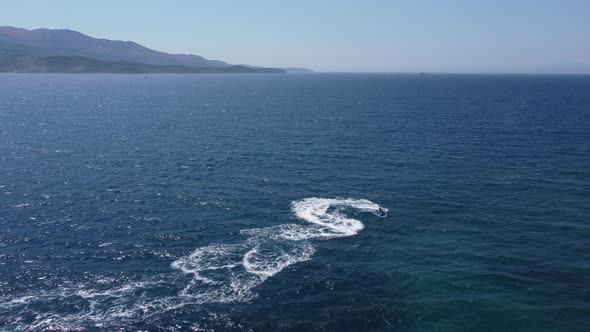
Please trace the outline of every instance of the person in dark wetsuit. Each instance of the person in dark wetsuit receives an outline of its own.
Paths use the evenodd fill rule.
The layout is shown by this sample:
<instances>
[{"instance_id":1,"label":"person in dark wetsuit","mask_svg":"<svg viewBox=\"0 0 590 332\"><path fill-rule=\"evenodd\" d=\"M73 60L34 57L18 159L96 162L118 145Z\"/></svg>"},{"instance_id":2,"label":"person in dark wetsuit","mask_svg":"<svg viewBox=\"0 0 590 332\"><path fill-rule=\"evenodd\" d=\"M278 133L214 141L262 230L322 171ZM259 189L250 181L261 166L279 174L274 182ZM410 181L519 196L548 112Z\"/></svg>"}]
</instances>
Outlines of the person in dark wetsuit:
<instances>
[{"instance_id":1,"label":"person in dark wetsuit","mask_svg":"<svg viewBox=\"0 0 590 332\"><path fill-rule=\"evenodd\" d=\"M377 213L377 215L382 216L386 215L385 214L385 211L380 207L379 206Z\"/></svg>"}]
</instances>

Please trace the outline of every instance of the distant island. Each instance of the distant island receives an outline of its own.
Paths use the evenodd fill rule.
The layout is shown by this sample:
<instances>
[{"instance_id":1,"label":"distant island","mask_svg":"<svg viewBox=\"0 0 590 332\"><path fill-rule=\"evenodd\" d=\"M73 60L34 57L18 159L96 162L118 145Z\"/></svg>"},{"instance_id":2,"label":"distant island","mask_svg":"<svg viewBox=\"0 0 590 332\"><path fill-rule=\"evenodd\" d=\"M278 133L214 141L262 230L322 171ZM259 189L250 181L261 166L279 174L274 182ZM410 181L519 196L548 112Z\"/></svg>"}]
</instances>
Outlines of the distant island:
<instances>
[{"instance_id":1,"label":"distant island","mask_svg":"<svg viewBox=\"0 0 590 332\"><path fill-rule=\"evenodd\" d=\"M268 68L243 65L233 65L217 60L210 60L197 55L183 54L170 54L150 49L131 41L118 41L94 38L72 30L57 30L43 29L29 30L12 27L0 27L0 72L21 73L279 73L312 71L301 68Z\"/></svg>"}]
</instances>

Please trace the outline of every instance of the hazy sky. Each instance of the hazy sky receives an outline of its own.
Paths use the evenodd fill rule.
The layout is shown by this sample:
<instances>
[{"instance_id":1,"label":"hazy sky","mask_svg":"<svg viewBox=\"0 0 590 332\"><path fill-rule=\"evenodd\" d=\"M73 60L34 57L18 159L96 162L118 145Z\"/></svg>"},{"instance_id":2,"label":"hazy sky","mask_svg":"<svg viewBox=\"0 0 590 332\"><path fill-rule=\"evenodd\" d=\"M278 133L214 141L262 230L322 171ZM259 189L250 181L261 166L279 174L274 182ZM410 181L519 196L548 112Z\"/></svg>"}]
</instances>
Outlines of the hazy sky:
<instances>
[{"instance_id":1,"label":"hazy sky","mask_svg":"<svg viewBox=\"0 0 590 332\"><path fill-rule=\"evenodd\" d=\"M485 0L406 0L325 1L319 0L259 0L242 1L216 0L205 1L175 0L0 0L0 24L28 28L69 28L94 37L135 41L147 47L173 53L191 53L232 63L279 67L300 66L322 71L366 71L485 72L534 72L549 69L590 67L590 0Z\"/></svg>"}]
</instances>

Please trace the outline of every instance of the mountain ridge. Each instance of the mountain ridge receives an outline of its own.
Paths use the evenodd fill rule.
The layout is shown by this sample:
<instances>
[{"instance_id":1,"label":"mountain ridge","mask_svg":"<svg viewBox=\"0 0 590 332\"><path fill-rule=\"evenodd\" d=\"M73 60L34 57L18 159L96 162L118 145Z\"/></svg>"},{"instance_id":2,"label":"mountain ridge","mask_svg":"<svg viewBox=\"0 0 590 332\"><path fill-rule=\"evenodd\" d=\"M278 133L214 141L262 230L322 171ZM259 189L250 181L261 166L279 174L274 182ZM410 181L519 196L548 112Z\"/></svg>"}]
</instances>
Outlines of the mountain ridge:
<instances>
[{"instance_id":1,"label":"mountain ridge","mask_svg":"<svg viewBox=\"0 0 590 332\"><path fill-rule=\"evenodd\" d=\"M199 67L227 67L231 64L217 60L209 60L199 55L181 54L171 54L151 49L132 41L114 40L95 38L73 30L65 29L39 29L29 30L15 27L3 26L0 30L0 44L18 44L43 49L55 56L81 56L104 61L115 61L119 60L158 65L183 65Z\"/></svg>"},{"instance_id":2,"label":"mountain ridge","mask_svg":"<svg viewBox=\"0 0 590 332\"><path fill-rule=\"evenodd\" d=\"M172 72L191 73L214 72L273 73L284 73L288 71L277 68L268 68L243 65L234 65L218 60L210 60L198 55L186 54L171 54L151 49L132 41L114 40L95 38L73 30L65 29L47 29L43 28L30 30L8 26L0 26L0 72L40 72L44 68L50 72L59 68L65 72L85 72L82 70L100 70L97 72L134 72L142 70L152 70L156 72ZM205 68L217 68L216 70ZM68 61L71 62L68 68Z\"/></svg>"}]
</instances>

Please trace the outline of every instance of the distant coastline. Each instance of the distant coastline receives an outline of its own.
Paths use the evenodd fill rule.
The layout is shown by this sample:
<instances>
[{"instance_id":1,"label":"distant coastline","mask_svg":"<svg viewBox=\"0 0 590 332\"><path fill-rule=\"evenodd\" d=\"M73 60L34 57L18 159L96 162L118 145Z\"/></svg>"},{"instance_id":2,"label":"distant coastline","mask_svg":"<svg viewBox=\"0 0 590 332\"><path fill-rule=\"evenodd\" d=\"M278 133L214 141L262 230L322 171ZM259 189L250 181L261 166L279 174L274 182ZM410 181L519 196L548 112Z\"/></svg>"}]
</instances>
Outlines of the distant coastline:
<instances>
[{"instance_id":1,"label":"distant coastline","mask_svg":"<svg viewBox=\"0 0 590 332\"><path fill-rule=\"evenodd\" d=\"M225 67L193 67L182 65L157 65L147 64L125 61L101 61L79 56L22 57L8 55L0 50L0 73L107 73L136 74L159 73L176 73L189 74L212 73L257 73L261 74L276 73L285 73L285 70L274 68L252 68L236 65Z\"/></svg>"},{"instance_id":2,"label":"distant coastline","mask_svg":"<svg viewBox=\"0 0 590 332\"><path fill-rule=\"evenodd\" d=\"M42 29L30 30L13 27L0 27L0 73L124 73L128 74L161 73L179 73L188 74L211 73L244 73L261 74L294 73L313 72L305 68L275 68L257 67L246 65L234 65L218 60L210 60L198 55L184 54L170 54L150 49L131 41L120 41L94 38L75 31L62 29L58 30Z\"/></svg>"}]
</instances>

